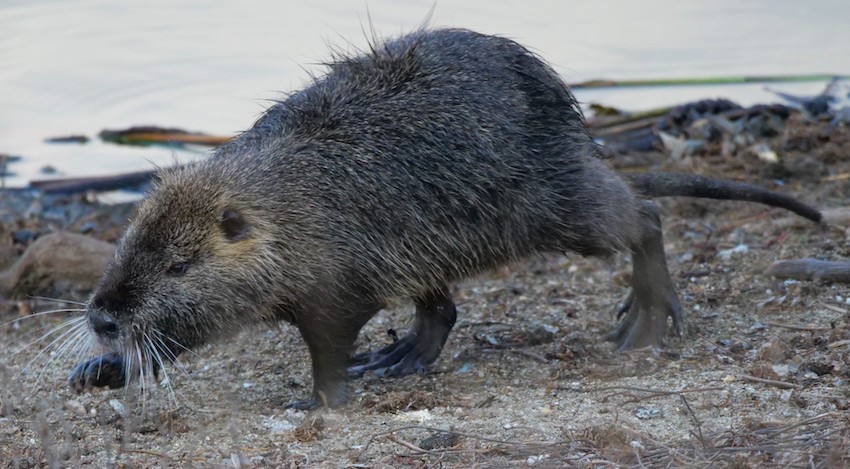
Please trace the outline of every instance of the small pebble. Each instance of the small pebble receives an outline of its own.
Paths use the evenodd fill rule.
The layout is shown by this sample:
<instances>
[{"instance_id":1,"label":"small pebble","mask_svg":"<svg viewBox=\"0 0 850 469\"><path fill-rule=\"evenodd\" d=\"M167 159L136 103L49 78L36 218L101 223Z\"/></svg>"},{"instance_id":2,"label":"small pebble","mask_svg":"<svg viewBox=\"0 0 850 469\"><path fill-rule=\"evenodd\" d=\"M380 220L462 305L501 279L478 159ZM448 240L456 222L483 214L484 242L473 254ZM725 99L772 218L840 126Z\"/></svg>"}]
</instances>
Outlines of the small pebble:
<instances>
[{"instance_id":1,"label":"small pebble","mask_svg":"<svg viewBox=\"0 0 850 469\"><path fill-rule=\"evenodd\" d=\"M427 450L431 450L445 448L450 448L456 445L459 440L459 435L449 432L439 432L422 440L418 446L423 449Z\"/></svg>"},{"instance_id":2,"label":"small pebble","mask_svg":"<svg viewBox=\"0 0 850 469\"><path fill-rule=\"evenodd\" d=\"M742 244L730 249L722 250L718 252L718 257L724 260L729 260L736 254L744 254L748 253L749 249L747 245Z\"/></svg>"},{"instance_id":3,"label":"small pebble","mask_svg":"<svg viewBox=\"0 0 850 469\"><path fill-rule=\"evenodd\" d=\"M640 419L643 420L658 418L662 416L661 410L655 407L646 407L640 406L635 409L635 416Z\"/></svg>"},{"instance_id":4,"label":"small pebble","mask_svg":"<svg viewBox=\"0 0 850 469\"><path fill-rule=\"evenodd\" d=\"M273 417L263 419L263 424L271 433L276 434L287 432L295 429L298 427L290 421L284 419Z\"/></svg>"},{"instance_id":5,"label":"small pebble","mask_svg":"<svg viewBox=\"0 0 850 469\"><path fill-rule=\"evenodd\" d=\"M85 415L86 411L85 406L77 400L71 400L65 401L64 406L67 411L80 415Z\"/></svg>"},{"instance_id":6,"label":"small pebble","mask_svg":"<svg viewBox=\"0 0 850 469\"><path fill-rule=\"evenodd\" d=\"M79 230L81 234L85 234L93 232L97 227L97 224L93 222L86 222L81 226Z\"/></svg>"},{"instance_id":7,"label":"small pebble","mask_svg":"<svg viewBox=\"0 0 850 469\"><path fill-rule=\"evenodd\" d=\"M250 463L245 457L240 455L236 453L231 453L230 460L233 465L236 469L240 469L246 466Z\"/></svg>"},{"instance_id":8,"label":"small pebble","mask_svg":"<svg viewBox=\"0 0 850 469\"><path fill-rule=\"evenodd\" d=\"M118 414L124 415L125 409L125 407L123 403L116 399L111 399L109 402L110 407L115 410Z\"/></svg>"},{"instance_id":9,"label":"small pebble","mask_svg":"<svg viewBox=\"0 0 850 469\"><path fill-rule=\"evenodd\" d=\"M544 460L549 458L551 456L548 454L544 454L540 455L527 457L527 464L529 465L533 465L538 463Z\"/></svg>"}]
</instances>

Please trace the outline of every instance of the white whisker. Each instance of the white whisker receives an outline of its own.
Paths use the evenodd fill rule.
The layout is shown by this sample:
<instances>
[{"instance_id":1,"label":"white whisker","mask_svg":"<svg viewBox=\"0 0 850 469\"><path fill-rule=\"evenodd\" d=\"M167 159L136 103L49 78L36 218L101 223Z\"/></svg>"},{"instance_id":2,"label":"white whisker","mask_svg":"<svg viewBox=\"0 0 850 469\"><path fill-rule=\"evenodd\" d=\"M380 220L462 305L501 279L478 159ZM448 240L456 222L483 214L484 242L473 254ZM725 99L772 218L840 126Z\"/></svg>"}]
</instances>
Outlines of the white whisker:
<instances>
[{"instance_id":1,"label":"white whisker","mask_svg":"<svg viewBox=\"0 0 850 469\"><path fill-rule=\"evenodd\" d=\"M174 339L170 337L162 335L163 334L159 333L160 335L161 336L173 343L179 347L184 351L198 358L203 358L203 357L185 346L180 343Z\"/></svg>"},{"instance_id":2,"label":"white whisker","mask_svg":"<svg viewBox=\"0 0 850 469\"><path fill-rule=\"evenodd\" d=\"M78 363L82 362L84 357L90 356L92 350L97 342L92 334L86 334L85 344L77 350L77 356L73 363Z\"/></svg>"},{"instance_id":3,"label":"white whisker","mask_svg":"<svg viewBox=\"0 0 850 469\"><path fill-rule=\"evenodd\" d=\"M146 361L142 354L138 341L134 340L133 344L139 361L139 375L140 389L142 400L142 411L144 415L146 405L146 390L145 369L147 365Z\"/></svg>"},{"instance_id":4,"label":"white whisker","mask_svg":"<svg viewBox=\"0 0 850 469\"><path fill-rule=\"evenodd\" d=\"M160 353L148 334L145 332L144 337L149 352L156 360L163 375L166 382L166 386L168 390L175 408L179 405L173 388L173 385L169 377Z\"/></svg>"},{"instance_id":5,"label":"white whisker","mask_svg":"<svg viewBox=\"0 0 850 469\"><path fill-rule=\"evenodd\" d=\"M92 350L96 343L93 336L87 328L86 330L86 334L80 347L77 348L77 352L74 361L75 364L78 364L82 362L84 357L89 357Z\"/></svg>"},{"instance_id":6,"label":"white whisker","mask_svg":"<svg viewBox=\"0 0 850 469\"><path fill-rule=\"evenodd\" d=\"M81 316L68 319L62 322L57 325L53 323L49 323L36 328L23 334L19 335L19 339L26 340L33 336L38 334L45 329L52 328L50 331L45 333L40 337L28 343L16 351L11 354L16 355L24 351L28 351L31 346L43 340L62 329L78 321L84 320L85 316Z\"/></svg>"},{"instance_id":7,"label":"white whisker","mask_svg":"<svg viewBox=\"0 0 850 469\"><path fill-rule=\"evenodd\" d=\"M186 377L192 387L198 394L198 395L205 404L203 396L198 386L187 369L179 359L177 355L170 350L165 344L162 339L164 337L177 344L175 340L166 337L159 331L155 329L154 332L156 341L159 343L163 351L168 359L182 375ZM190 351L189 352L200 357L199 355ZM181 345L180 346L188 351L189 350Z\"/></svg>"},{"instance_id":8,"label":"white whisker","mask_svg":"<svg viewBox=\"0 0 850 469\"><path fill-rule=\"evenodd\" d=\"M31 299L41 300L62 303L74 304L83 306L87 303L63 299L46 297L42 296L38 296L28 295L28 298Z\"/></svg>"},{"instance_id":9,"label":"white whisker","mask_svg":"<svg viewBox=\"0 0 850 469\"><path fill-rule=\"evenodd\" d=\"M44 353L52 350L49 358L36 376L36 383L40 383L41 378L46 370L50 368L53 363L57 361L59 354L79 338L81 335L86 333L86 328L84 322L76 325L61 335L37 355L33 360L28 363L27 368L40 356ZM63 341L54 347L55 343L64 337Z\"/></svg>"},{"instance_id":10,"label":"white whisker","mask_svg":"<svg viewBox=\"0 0 850 469\"><path fill-rule=\"evenodd\" d=\"M23 369L26 370L39 358L53 347L56 343L69 335L74 333L86 325L83 318L75 318L62 323L55 327L36 340L31 342L13 354L13 355L28 349L34 344L46 339L55 333L63 329L68 328L68 329L54 339L31 360L27 363Z\"/></svg>"},{"instance_id":11,"label":"white whisker","mask_svg":"<svg viewBox=\"0 0 850 469\"><path fill-rule=\"evenodd\" d=\"M132 353L129 353L127 345L122 345L122 351L124 370L125 379L124 392L124 399L126 402L128 395L128 390L130 386L131 380L131 375L133 367L133 357Z\"/></svg>"},{"instance_id":12,"label":"white whisker","mask_svg":"<svg viewBox=\"0 0 850 469\"><path fill-rule=\"evenodd\" d=\"M27 319L32 319L41 316L51 314L63 313L70 312L85 312L85 309L75 308L69 309L58 309L29 314L4 323L0 323L0 327L8 326Z\"/></svg>"},{"instance_id":13,"label":"white whisker","mask_svg":"<svg viewBox=\"0 0 850 469\"><path fill-rule=\"evenodd\" d=\"M88 328L82 328L60 346L56 348L55 355L56 359L60 362L64 361L71 353L78 349L81 342L89 336L89 332Z\"/></svg>"}]
</instances>

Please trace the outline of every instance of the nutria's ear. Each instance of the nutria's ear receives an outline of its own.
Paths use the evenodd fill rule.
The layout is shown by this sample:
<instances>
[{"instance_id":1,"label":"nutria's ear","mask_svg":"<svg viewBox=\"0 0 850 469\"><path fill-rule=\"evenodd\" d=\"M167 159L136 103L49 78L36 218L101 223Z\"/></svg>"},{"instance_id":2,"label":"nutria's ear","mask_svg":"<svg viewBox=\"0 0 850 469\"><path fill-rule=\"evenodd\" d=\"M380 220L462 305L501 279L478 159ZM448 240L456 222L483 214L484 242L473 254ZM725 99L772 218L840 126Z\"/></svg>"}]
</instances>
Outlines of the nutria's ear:
<instances>
[{"instance_id":1,"label":"nutria's ear","mask_svg":"<svg viewBox=\"0 0 850 469\"><path fill-rule=\"evenodd\" d=\"M241 213L231 208L227 208L223 211L220 223L222 231L227 239L232 242L234 242L247 239L250 233L250 228L247 222L244 218Z\"/></svg>"}]
</instances>

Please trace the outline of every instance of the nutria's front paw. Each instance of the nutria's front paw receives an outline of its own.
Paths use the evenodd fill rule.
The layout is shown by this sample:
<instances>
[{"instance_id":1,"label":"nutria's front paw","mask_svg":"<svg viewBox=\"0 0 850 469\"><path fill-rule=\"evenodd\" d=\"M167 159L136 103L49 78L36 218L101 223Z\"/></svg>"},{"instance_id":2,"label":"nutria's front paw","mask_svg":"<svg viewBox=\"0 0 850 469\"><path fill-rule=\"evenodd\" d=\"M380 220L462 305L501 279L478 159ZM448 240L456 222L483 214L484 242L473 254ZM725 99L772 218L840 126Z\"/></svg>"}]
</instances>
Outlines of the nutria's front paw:
<instances>
[{"instance_id":1,"label":"nutria's front paw","mask_svg":"<svg viewBox=\"0 0 850 469\"><path fill-rule=\"evenodd\" d=\"M284 408L291 409L309 411L321 408L338 408L344 405L347 401L347 389L344 383L340 383L336 386L328 386L333 392L316 391L315 389L310 398L303 400L299 400L286 404Z\"/></svg>"},{"instance_id":2,"label":"nutria's front paw","mask_svg":"<svg viewBox=\"0 0 850 469\"><path fill-rule=\"evenodd\" d=\"M307 411L314 410L324 406L320 399L314 398L309 398L311 399L300 400L289 403L285 405L285 408L290 409L300 410Z\"/></svg>"},{"instance_id":3,"label":"nutria's front paw","mask_svg":"<svg viewBox=\"0 0 850 469\"><path fill-rule=\"evenodd\" d=\"M123 387L126 382L126 377L123 356L118 354L111 353L103 355L79 364L74 369L70 374L68 380L69 386L77 393L81 393L92 389L96 387L108 387L112 389Z\"/></svg>"}]
</instances>

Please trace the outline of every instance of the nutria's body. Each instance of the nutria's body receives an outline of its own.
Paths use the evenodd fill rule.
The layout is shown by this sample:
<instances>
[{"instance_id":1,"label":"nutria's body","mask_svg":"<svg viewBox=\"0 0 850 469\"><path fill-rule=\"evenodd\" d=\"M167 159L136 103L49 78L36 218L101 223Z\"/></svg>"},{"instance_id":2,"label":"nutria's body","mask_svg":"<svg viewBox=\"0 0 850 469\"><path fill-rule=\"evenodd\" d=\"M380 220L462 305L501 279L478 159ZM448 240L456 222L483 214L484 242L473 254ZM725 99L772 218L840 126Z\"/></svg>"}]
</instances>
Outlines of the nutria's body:
<instances>
[{"instance_id":1,"label":"nutria's body","mask_svg":"<svg viewBox=\"0 0 850 469\"><path fill-rule=\"evenodd\" d=\"M667 271L656 210L601 161L575 101L565 85L546 64L513 41L460 30L421 31L390 42L363 56L338 60L327 75L272 108L250 130L216 150L208 160L166 173L139 210L88 308L89 321L103 343L128 357L154 355L166 358L259 321L284 319L296 324L307 343L313 363L314 391L311 399L295 404L303 408L343 403L346 377L371 370L396 376L419 370L437 358L457 315L448 290L451 283L533 253L548 251L601 255L629 249L634 258L633 292L623 311L627 316L613 337L622 348L661 343L669 316L679 328L680 308ZM394 299L411 299L418 307L412 333L384 349L350 359L349 353L361 327L379 310ZM115 354L79 365L70 379L79 390L92 385L121 385L128 365ZM713 195L711 190L691 194L683 185L652 177L634 182L643 195ZM766 202L787 207L790 199L777 196ZM116 372L104 383L104 366Z\"/></svg>"}]
</instances>

